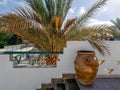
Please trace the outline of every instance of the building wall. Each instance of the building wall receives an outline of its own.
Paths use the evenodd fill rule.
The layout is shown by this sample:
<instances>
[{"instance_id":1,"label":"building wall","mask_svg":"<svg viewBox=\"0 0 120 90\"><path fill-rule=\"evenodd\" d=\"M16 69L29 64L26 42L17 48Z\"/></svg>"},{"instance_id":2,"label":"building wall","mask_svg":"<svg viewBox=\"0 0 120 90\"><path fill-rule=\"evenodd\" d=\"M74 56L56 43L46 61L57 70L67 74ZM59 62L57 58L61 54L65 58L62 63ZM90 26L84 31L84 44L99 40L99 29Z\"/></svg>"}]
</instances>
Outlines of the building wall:
<instances>
[{"instance_id":1,"label":"building wall","mask_svg":"<svg viewBox=\"0 0 120 90\"><path fill-rule=\"evenodd\" d=\"M62 73L75 73L74 68L74 60L77 54L76 52L79 50L93 50L93 49L89 44L88 42L70 41L68 43L67 41L67 46L68 47L64 48L64 54L62 55L60 55L60 61L58 61L57 66L57 68L14 68L12 67L13 63L10 61L9 60L9 55L0 55L0 90L34 90L41 87L41 83L49 83L52 77L53 78L58 78L62 77ZM120 41L107 41L106 44L108 44L111 54L110 56L101 56L97 51L96 53L99 60L104 59L105 61L99 68L98 75L109 75L109 74L106 73L104 69L109 68L115 69L114 70L110 75L120 75L120 65L117 65L115 61L118 60L120 60L120 53L119 55L120 49Z\"/></svg>"}]
</instances>

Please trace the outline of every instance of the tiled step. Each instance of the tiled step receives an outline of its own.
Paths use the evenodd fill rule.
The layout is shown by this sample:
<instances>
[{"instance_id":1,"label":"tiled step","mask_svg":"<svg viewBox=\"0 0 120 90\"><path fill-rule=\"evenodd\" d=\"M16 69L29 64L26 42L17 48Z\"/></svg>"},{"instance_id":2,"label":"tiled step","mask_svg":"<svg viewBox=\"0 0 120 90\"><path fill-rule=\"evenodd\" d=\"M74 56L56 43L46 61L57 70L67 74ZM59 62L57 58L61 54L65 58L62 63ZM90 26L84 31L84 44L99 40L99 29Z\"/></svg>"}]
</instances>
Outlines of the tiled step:
<instances>
[{"instance_id":1,"label":"tiled step","mask_svg":"<svg viewBox=\"0 0 120 90\"><path fill-rule=\"evenodd\" d=\"M48 84L42 84L41 87L42 90L46 90L46 88L54 88L54 84L50 83Z\"/></svg>"},{"instance_id":2,"label":"tiled step","mask_svg":"<svg viewBox=\"0 0 120 90\"><path fill-rule=\"evenodd\" d=\"M55 86L55 90L66 90L66 88L65 83L57 83Z\"/></svg>"},{"instance_id":3,"label":"tiled step","mask_svg":"<svg viewBox=\"0 0 120 90\"><path fill-rule=\"evenodd\" d=\"M59 85L59 83L64 83L65 81L65 79L71 79L75 78L75 74L71 73L67 74L62 74L62 78L53 78L51 79L51 83L47 84L41 84L41 88L39 89L35 89L38 90L42 90L51 89L55 87L55 85L56 85L60 86L59 87L64 85L62 84L63 85ZM64 88L61 89L64 90ZM57 85L57 83L58 83L58 84Z\"/></svg>"},{"instance_id":4,"label":"tiled step","mask_svg":"<svg viewBox=\"0 0 120 90\"><path fill-rule=\"evenodd\" d=\"M65 81L66 89L69 90L80 90L79 86L76 80L77 79L66 79Z\"/></svg>"},{"instance_id":5,"label":"tiled step","mask_svg":"<svg viewBox=\"0 0 120 90\"><path fill-rule=\"evenodd\" d=\"M62 74L62 78L65 79L74 79L75 78L75 74L71 73L67 74Z\"/></svg>"},{"instance_id":6,"label":"tiled step","mask_svg":"<svg viewBox=\"0 0 120 90\"><path fill-rule=\"evenodd\" d=\"M43 90L41 89L34 89L37 90Z\"/></svg>"},{"instance_id":7,"label":"tiled step","mask_svg":"<svg viewBox=\"0 0 120 90\"><path fill-rule=\"evenodd\" d=\"M56 90L53 88L46 88L46 90Z\"/></svg>"},{"instance_id":8,"label":"tiled step","mask_svg":"<svg viewBox=\"0 0 120 90\"><path fill-rule=\"evenodd\" d=\"M38 90L120 90L120 77L119 79L120 75L119 77L114 77L116 76L112 77L111 76L109 77L101 75L98 77L96 79L92 85L86 86L83 85L79 83L78 79L74 78L76 77L75 74L70 73L68 74L64 74L63 73L62 78L53 78L51 79L51 83L47 84L43 84L41 85L41 89L35 89Z\"/></svg>"},{"instance_id":9,"label":"tiled step","mask_svg":"<svg viewBox=\"0 0 120 90\"><path fill-rule=\"evenodd\" d=\"M51 81L51 83L56 84L56 83L60 83L64 82L64 79L62 78L52 78Z\"/></svg>"}]
</instances>

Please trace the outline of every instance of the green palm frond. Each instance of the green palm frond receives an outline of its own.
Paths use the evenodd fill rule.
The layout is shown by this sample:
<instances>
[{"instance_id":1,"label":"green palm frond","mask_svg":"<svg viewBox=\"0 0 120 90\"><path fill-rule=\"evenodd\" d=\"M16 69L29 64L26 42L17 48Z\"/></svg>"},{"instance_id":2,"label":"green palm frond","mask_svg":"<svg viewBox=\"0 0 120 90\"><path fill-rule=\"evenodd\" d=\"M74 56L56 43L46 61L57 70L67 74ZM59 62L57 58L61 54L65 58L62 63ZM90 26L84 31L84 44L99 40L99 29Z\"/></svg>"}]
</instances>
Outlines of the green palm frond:
<instances>
[{"instance_id":1,"label":"green palm frond","mask_svg":"<svg viewBox=\"0 0 120 90\"><path fill-rule=\"evenodd\" d=\"M15 12L16 15L23 17L26 19L30 19L35 20L39 22L43 21L42 20L41 15L40 17L39 13L35 12L32 8L25 7L27 8L25 8L21 7L17 8L14 10L12 11Z\"/></svg>"},{"instance_id":2,"label":"green palm frond","mask_svg":"<svg viewBox=\"0 0 120 90\"><path fill-rule=\"evenodd\" d=\"M120 39L120 18L116 18L115 20L111 20L111 21L113 24L113 26L111 26L112 29L118 33L113 34L115 35L113 36L117 39Z\"/></svg>"},{"instance_id":3,"label":"green palm frond","mask_svg":"<svg viewBox=\"0 0 120 90\"><path fill-rule=\"evenodd\" d=\"M111 21L114 25L116 29L120 31L120 18L116 18L116 20L111 20Z\"/></svg>"},{"instance_id":4,"label":"green palm frond","mask_svg":"<svg viewBox=\"0 0 120 90\"><path fill-rule=\"evenodd\" d=\"M76 26L79 28L85 24L86 24L89 19L94 15L95 12L96 14L96 11L99 11L97 10L101 8L106 4L107 0L100 0L98 1L90 8L84 13L79 17L78 18L76 22Z\"/></svg>"},{"instance_id":5,"label":"green palm frond","mask_svg":"<svg viewBox=\"0 0 120 90\"><path fill-rule=\"evenodd\" d=\"M53 17L51 16L55 16L55 5L54 0L45 0L46 7L48 11L49 16L49 20Z\"/></svg>"},{"instance_id":6,"label":"green palm frond","mask_svg":"<svg viewBox=\"0 0 120 90\"><path fill-rule=\"evenodd\" d=\"M48 10L47 9L44 4L43 0L25 0L36 13L39 13L42 18L43 21L47 23L50 19L49 18Z\"/></svg>"},{"instance_id":7,"label":"green palm frond","mask_svg":"<svg viewBox=\"0 0 120 90\"><path fill-rule=\"evenodd\" d=\"M64 20L70 8L71 8L71 4L73 0L26 0L26 1L31 7L33 9L42 16L42 19L49 23L52 17L55 16L59 16L60 17Z\"/></svg>"},{"instance_id":8,"label":"green palm frond","mask_svg":"<svg viewBox=\"0 0 120 90\"><path fill-rule=\"evenodd\" d=\"M67 15L70 8L71 8L71 4L73 0L55 0L56 6L56 16L59 16L64 20L66 16Z\"/></svg>"}]
</instances>

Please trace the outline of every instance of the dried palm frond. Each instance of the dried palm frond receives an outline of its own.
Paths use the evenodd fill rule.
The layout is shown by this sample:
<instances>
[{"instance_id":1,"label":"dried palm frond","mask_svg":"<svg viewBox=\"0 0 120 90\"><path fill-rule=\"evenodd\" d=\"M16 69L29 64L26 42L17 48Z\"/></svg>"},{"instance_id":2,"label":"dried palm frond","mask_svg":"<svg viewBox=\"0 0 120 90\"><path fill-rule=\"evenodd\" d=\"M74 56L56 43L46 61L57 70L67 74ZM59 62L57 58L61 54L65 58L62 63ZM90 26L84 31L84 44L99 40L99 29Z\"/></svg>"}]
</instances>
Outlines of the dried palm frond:
<instances>
[{"instance_id":1,"label":"dried palm frond","mask_svg":"<svg viewBox=\"0 0 120 90\"><path fill-rule=\"evenodd\" d=\"M100 40L95 41L91 40L88 40L90 44L91 44L93 48L99 51L99 53L101 53L103 55L109 54L110 55L109 47L107 46L106 46L105 42Z\"/></svg>"}]
</instances>

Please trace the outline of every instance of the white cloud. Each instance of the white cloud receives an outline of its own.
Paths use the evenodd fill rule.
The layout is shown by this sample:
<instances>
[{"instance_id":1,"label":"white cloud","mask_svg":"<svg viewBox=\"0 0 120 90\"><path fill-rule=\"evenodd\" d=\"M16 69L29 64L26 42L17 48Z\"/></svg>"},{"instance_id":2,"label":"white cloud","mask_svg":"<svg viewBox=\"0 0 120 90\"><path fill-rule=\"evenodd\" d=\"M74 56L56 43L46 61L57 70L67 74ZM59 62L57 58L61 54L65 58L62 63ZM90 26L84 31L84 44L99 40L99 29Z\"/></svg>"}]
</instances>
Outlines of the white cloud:
<instances>
[{"instance_id":1,"label":"white cloud","mask_svg":"<svg viewBox=\"0 0 120 90\"><path fill-rule=\"evenodd\" d=\"M73 8L70 8L69 11L70 13L74 13L74 12Z\"/></svg>"},{"instance_id":2,"label":"white cloud","mask_svg":"<svg viewBox=\"0 0 120 90\"><path fill-rule=\"evenodd\" d=\"M2 0L1 2L0 0L0 5L7 5L8 1L9 0Z\"/></svg>"},{"instance_id":3,"label":"white cloud","mask_svg":"<svg viewBox=\"0 0 120 90\"><path fill-rule=\"evenodd\" d=\"M19 7L19 6L24 7L26 6L26 2L25 4L24 0L18 0L20 1L16 0L9 0L10 2L15 4L15 5Z\"/></svg>"},{"instance_id":4,"label":"white cloud","mask_svg":"<svg viewBox=\"0 0 120 90\"><path fill-rule=\"evenodd\" d=\"M99 25L105 24L110 25L114 25L109 21L102 21L97 19L91 18L88 23L88 26Z\"/></svg>"},{"instance_id":5,"label":"white cloud","mask_svg":"<svg viewBox=\"0 0 120 90\"><path fill-rule=\"evenodd\" d=\"M0 5L2 5L6 6L10 3L12 3L16 5L16 6L20 6L25 7L26 5L27 4L23 1L11 0L0 0Z\"/></svg>"},{"instance_id":6,"label":"white cloud","mask_svg":"<svg viewBox=\"0 0 120 90\"><path fill-rule=\"evenodd\" d=\"M120 0L109 0L108 5L109 11L108 12L113 14L111 15L115 15L120 16L119 9L120 11Z\"/></svg>"},{"instance_id":7,"label":"white cloud","mask_svg":"<svg viewBox=\"0 0 120 90\"><path fill-rule=\"evenodd\" d=\"M83 7L80 7L80 12L79 10L78 15L81 15L85 13L86 11L85 7L81 6ZM109 10L108 7L102 7L104 8L100 9L100 12L107 12Z\"/></svg>"},{"instance_id":8,"label":"white cloud","mask_svg":"<svg viewBox=\"0 0 120 90\"><path fill-rule=\"evenodd\" d=\"M69 10L69 14L70 13L74 14L75 12L76 7L72 8L70 8Z\"/></svg>"},{"instance_id":9,"label":"white cloud","mask_svg":"<svg viewBox=\"0 0 120 90\"><path fill-rule=\"evenodd\" d=\"M86 11L84 7L80 7L80 12L79 10L78 15L81 15L85 13Z\"/></svg>"},{"instance_id":10,"label":"white cloud","mask_svg":"<svg viewBox=\"0 0 120 90\"><path fill-rule=\"evenodd\" d=\"M107 4L99 11L103 13L100 13L99 18L100 16L102 20L103 17L106 21L107 20L109 19L110 20L114 19L118 17L120 17L120 11L119 13L120 7L120 0L108 0Z\"/></svg>"},{"instance_id":11,"label":"white cloud","mask_svg":"<svg viewBox=\"0 0 120 90\"><path fill-rule=\"evenodd\" d=\"M17 2L19 1L16 1L14 2L16 6L19 6L24 7L28 6L25 2L21 1Z\"/></svg>"}]
</instances>

